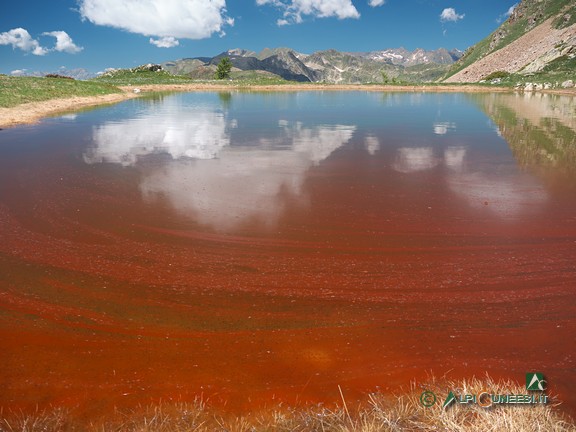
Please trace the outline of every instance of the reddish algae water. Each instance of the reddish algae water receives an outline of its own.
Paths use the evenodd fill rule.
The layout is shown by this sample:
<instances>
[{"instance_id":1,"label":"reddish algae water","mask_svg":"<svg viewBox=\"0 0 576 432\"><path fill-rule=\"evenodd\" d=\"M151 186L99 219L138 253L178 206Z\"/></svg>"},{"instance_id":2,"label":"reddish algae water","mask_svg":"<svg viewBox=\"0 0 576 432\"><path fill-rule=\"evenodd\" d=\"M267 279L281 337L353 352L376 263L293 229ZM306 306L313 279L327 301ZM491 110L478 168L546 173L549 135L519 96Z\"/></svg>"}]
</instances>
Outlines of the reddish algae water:
<instances>
[{"instance_id":1,"label":"reddish algae water","mask_svg":"<svg viewBox=\"0 0 576 432\"><path fill-rule=\"evenodd\" d=\"M0 407L28 410L67 405L90 415L100 415L112 409L169 400L192 400L198 396L234 412L244 412L283 402L293 405L339 401L339 385L351 401L372 391L401 392L432 377L454 379L489 376L524 382L526 372L544 372L550 394L557 394L567 412L575 412L576 257L576 188L553 175L519 165L503 138L492 131L458 133L449 123L429 128L427 139L441 141L415 145L398 132L341 122L306 131L289 120L279 125L292 148L222 146L216 159L174 158L159 154L142 155L135 163L94 162L94 153L84 151L84 135L103 145L103 128L86 129L56 119L39 126L0 132L0 259ZM318 157L317 142L337 144ZM253 139L238 120L239 139ZM228 108L223 121L232 122L233 108ZM481 145L489 135L495 144ZM438 94L428 104L436 107Z\"/></svg>"}]
</instances>

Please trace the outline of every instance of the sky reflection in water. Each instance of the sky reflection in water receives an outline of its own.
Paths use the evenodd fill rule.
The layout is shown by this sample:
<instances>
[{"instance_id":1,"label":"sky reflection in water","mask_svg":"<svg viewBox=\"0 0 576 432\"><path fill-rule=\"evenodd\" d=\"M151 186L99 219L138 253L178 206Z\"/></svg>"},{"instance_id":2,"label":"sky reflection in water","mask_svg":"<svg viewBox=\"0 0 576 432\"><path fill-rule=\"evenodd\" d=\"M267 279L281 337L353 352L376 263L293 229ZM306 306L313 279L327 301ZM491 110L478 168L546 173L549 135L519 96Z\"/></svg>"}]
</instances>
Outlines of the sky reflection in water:
<instances>
[{"instance_id":1,"label":"sky reflection in water","mask_svg":"<svg viewBox=\"0 0 576 432\"><path fill-rule=\"evenodd\" d=\"M517 95L399 94L302 92L269 94L263 93L183 94L158 97L142 104L138 113L93 126L92 143L83 154L85 162L91 164L106 162L137 168L141 175L140 189L145 200L167 199L176 211L216 230L231 231L248 220L256 220L264 227L273 228L284 210L288 196L305 204L308 199L304 185L310 169L321 164L337 164L340 159L360 154L369 155L389 177L400 176L400 181L409 181L409 176L429 174L446 185L448 191L465 202L472 209L480 209L500 218L514 218L535 212L548 201L548 191L534 173L519 168L501 131L507 124L497 124L490 118L491 106L523 106L520 116L532 110L538 118L546 114L559 115L545 107L558 107L558 99L536 100Z\"/></svg>"}]
</instances>

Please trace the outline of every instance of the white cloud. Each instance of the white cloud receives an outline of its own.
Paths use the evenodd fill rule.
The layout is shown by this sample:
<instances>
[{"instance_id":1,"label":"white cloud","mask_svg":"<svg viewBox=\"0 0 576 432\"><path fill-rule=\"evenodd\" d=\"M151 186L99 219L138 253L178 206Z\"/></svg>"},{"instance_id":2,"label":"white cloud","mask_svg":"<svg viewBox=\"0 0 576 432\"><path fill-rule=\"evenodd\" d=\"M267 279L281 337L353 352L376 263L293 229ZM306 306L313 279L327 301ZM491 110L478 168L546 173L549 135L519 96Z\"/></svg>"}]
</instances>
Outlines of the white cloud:
<instances>
[{"instance_id":1,"label":"white cloud","mask_svg":"<svg viewBox=\"0 0 576 432\"><path fill-rule=\"evenodd\" d=\"M74 43L69 35L64 31L54 31L50 32L46 32L42 34L45 35L52 36L56 38L56 44L54 50L62 52L66 52L72 54L77 53L83 50L83 48L78 46Z\"/></svg>"},{"instance_id":2,"label":"white cloud","mask_svg":"<svg viewBox=\"0 0 576 432\"><path fill-rule=\"evenodd\" d=\"M234 25L234 20L226 16L226 0L125 0L121 1L113 0L80 0L80 15L94 24L118 28L133 33L163 38L170 37L174 38L197 39L209 38L213 33L223 34L223 27ZM162 43L162 39L155 42Z\"/></svg>"},{"instance_id":3,"label":"white cloud","mask_svg":"<svg viewBox=\"0 0 576 432\"><path fill-rule=\"evenodd\" d=\"M10 72L11 75L14 76L24 76L26 73L27 69L18 69Z\"/></svg>"},{"instance_id":4,"label":"white cloud","mask_svg":"<svg viewBox=\"0 0 576 432\"><path fill-rule=\"evenodd\" d=\"M109 67L111 68L106 68L102 71L100 71L96 72L96 75L99 76L106 73L110 72L114 72L118 70L119 69L115 68Z\"/></svg>"},{"instance_id":5,"label":"white cloud","mask_svg":"<svg viewBox=\"0 0 576 432\"><path fill-rule=\"evenodd\" d=\"M376 7L384 5L386 0L369 0L368 4L372 7Z\"/></svg>"},{"instance_id":6,"label":"white cloud","mask_svg":"<svg viewBox=\"0 0 576 432\"><path fill-rule=\"evenodd\" d=\"M300 23L303 21L303 16L308 16L321 18L334 17L339 19L354 18L359 18L360 14L353 5L351 0L256 0L257 5L271 5L283 10L283 18L278 20L277 24L281 26L289 24ZM371 3L378 3L384 0L371 0Z\"/></svg>"},{"instance_id":7,"label":"white cloud","mask_svg":"<svg viewBox=\"0 0 576 432\"><path fill-rule=\"evenodd\" d=\"M515 3L515 4L511 6L505 14L506 17L508 17L512 14L514 10L518 5L518 3Z\"/></svg>"},{"instance_id":8,"label":"white cloud","mask_svg":"<svg viewBox=\"0 0 576 432\"><path fill-rule=\"evenodd\" d=\"M173 37L171 36L166 36L168 37L163 37L159 39L156 39L150 38L150 43L160 48L169 48L174 47L179 45L179 41Z\"/></svg>"},{"instance_id":9,"label":"white cloud","mask_svg":"<svg viewBox=\"0 0 576 432\"><path fill-rule=\"evenodd\" d=\"M32 38L28 31L22 28L16 28L0 34L0 45L12 45L13 49L17 48L23 51L32 53L32 54L41 56L46 54L50 51L40 46L40 44L36 40Z\"/></svg>"},{"instance_id":10,"label":"white cloud","mask_svg":"<svg viewBox=\"0 0 576 432\"><path fill-rule=\"evenodd\" d=\"M30 52L35 55L45 55L52 51L55 51L71 53L79 53L84 48L75 45L70 36L64 31L55 31L42 33L43 36L51 36L56 38L56 43L54 47L49 49L41 46L38 41L32 38L28 31L22 28L16 28L0 34L0 45L12 45L13 48L18 48L26 52Z\"/></svg>"},{"instance_id":11,"label":"white cloud","mask_svg":"<svg viewBox=\"0 0 576 432\"><path fill-rule=\"evenodd\" d=\"M499 16L496 21L499 23L508 18L512 14L514 10L518 5L518 3L515 3L504 13Z\"/></svg>"},{"instance_id":12,"label":"white cloud","mask_svg":"<svg viewBox=\"0 0 576 432\"><path fill-rule=\"evenodd\" d=\"M449 22L447 21L455 22L460 20L464 18L465 14L458 14L455 10L454 8L445 8L440 15L440 20L443 22Z\"/></svg>"}]
</instances>

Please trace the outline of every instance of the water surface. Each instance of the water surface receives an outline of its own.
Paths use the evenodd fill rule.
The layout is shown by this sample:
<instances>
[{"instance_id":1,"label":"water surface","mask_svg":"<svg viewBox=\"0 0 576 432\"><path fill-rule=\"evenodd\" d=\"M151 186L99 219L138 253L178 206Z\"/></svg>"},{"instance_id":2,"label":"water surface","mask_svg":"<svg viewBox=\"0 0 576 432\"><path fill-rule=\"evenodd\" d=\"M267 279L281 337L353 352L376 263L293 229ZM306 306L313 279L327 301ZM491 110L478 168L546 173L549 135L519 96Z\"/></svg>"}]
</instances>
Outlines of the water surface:
<instances>
[{"instance_id":1,"label":"water surface","mask_svg":"<svg viewBox=\"0 0 576 432\"><path fill-rule=\"evenodd\" d=\"M0 131L0 343L2 359L0 405L10 407L74 405L98 412L114 405L132 405L169 398L193 399L196 395L243 410L273 403L329 402L339 400L338 384L352 398L373 390L394 391L430 377L467 378L486 374L523 383L526 371L544 372L552 393L559 393L567 410L574 410L576 309L576 100L553 95L327 92L203 93L160 95L46 120L38 125Z\"/></svg>"}]
</instances>

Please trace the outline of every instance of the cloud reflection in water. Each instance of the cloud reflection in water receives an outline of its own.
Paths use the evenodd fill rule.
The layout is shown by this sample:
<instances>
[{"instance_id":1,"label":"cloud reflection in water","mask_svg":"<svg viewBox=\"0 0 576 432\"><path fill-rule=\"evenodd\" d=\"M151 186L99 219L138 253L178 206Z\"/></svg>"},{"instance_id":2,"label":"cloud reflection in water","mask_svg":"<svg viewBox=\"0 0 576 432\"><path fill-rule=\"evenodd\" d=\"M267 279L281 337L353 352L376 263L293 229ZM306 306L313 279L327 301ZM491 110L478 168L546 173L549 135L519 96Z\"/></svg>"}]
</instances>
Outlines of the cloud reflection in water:
<instances>
[{"instance_id":1,"label":"cloud reflection in water","mask_svg":"<svg viewBox=\"0 0 576 432\"><path fill-rule=\"evenodd\" d=\"M456 124L452 122L436 122L433 124L433 128L434 134L439 135L446 135L448 132L456 129Z\"/></svg>"},{"instance_id":2,"label":"cloud reflection in water","mask_svg":"<svg viewBox=\"0 0 576 432\"><path fill-rule=\"evenodd\" d=\"M140 189L145 199L152 202L158 199L167 199L177 211L219 231L230 231L245 223L257 221L260 226L274 227L283 211L286 195L303 199L302 186L308 169L326 159L334 151L349 141L357 127L344 125L320 125L306 128L303 123L280 120L272 138L264 138L255 146L231 146L231 129L239 126L236 120L227 121L221 112L195 112L194 114L152 115L119 123L107 123L95 129L93 135L95 146L85 153L84 158L87 163L109 162L138 167L141 173ZM151 167L138 164L138 158L151 154L168 154L173 158Z\"/></svg>"},{"instance_id":3,"label":"cloud reflection in water","mask_svg":"<svg viewBox=\"0 0 576 432\"><path fill-rule=\"evenodd\" d=\"M185 157L201 159L210 159L215 157L221 149L231 143L227 132L225 116L220 112L195 111L191 114L183 112L170 114L166 113L145 116L120 122L108 123L94 129L93 138L96 146L86 151L83 159L90 164L103 162L118 163L124 166L134 166L140 156L155 154L168 154L174 159Z\"/></svg>"},{"instance_id":4,"label":"cloud reflection in water","mask_svg":"<svg viewBox=\"0 0 576 432\"><path fill-rule=\"evenodd\" d=\"M182 105L169 106L165 101L159 112L146 113L139 118L107 123L95 128L93 134L94 146L83 155L87 163L108 162L137 167L141 175L140 189L144 198L151 202L164 200L180 213L202 224L224 231L230 231L249 223L272 227L276 225L289 202L306 202L306 194L303 187L308 170L327 158L337 149L349 142L354 134L361 149L380 162L381 169L393 169L399 177L435 174L429 179L439 179L446 188L446 193L474 210L481 209L499 218L514 218L537 211L548 199L548 192L535 178L520 170L500 155L494 157L464 121L453 115L445 115L442 122L422 117L426 128L418 128L418 117L414 117L414 127L399 126L382 123L375 124L346 125L348 116L322 116L323 124L313 123L313 116L302 122L303 114L289 112L279 119L282 111L264 112L258 117L227 102L224 112L213 105L193 108ZM153 163L137 163L142 156L169 154L170 158L153 158ZM410 99L412 110L418 110L418 101ZM489 135L504 144L489 126ZM238 118L229 118L234 111Z\"/></svg>"},{"instance_id":5,"label":"cloud reflection in water","mask_svg":"<svg viewBox=\"0 0 576 432\"><path fill-rule=\"evenodd\" d=\"M545 188L529 174L514 169L510 170L502 170L495 166L484 163L465 164L468 150L465 146L450 146L443 149L436 150L432 147L420 147L414 148L402 147L397 149L395 160L392 166L396 171L406 174L421 172L442 166L448 168L443 175L449 189L459 197L464 199L471 208L476 210L485 209L500 218L513 218L520 215L533 212L548 200L548 194Z\"/></svg>"},{"instance_id":6,"label":"cloud reflection in water","mask_svg":"<svg viewBox=\"0 0 576 432\"><path fill-rule=\"evenodd\" d=\"M224 147L217 152L217 158L203 161L183 159L165 165L162 170L147 174L141 184L141 189L145 197L150 200L160 196L168 198L174 207L184 214L193 214L199 223L209 225L221 231L230 231L244 223L256 220L261 226L274 227L284 209L284 202L286 195L302 197L302 186L308 169L326 158L335 150L349 141L354 131L354 127L341 125L306 128L299 123L283 126L284 137L288 140L280 150L262 148Z\"/></svg>"},{"instance_id":7,"label":"cloud reflection in water","mask_svg":"<svg viewBox=\"0 0 576 432\"><path fill-rule=\"evenodd\" d=\"M496 166L485 164L477 164L473 167L467 167L465 163L467 149L463 147L449 147L444 150L444 163L449 170L446 176L447 183L450 190L466 201L470 207L477 210L486 209L496 216L502 218L514 218L520 215L533 212L548 200L547 190L529 174L515 170L501 170Z\"/></svg>"},{"instance_id":8,"label":"cloud reflection in water","mask_svg":"<svg viewBox=\"0 0 576 432\"><path fill-rule=\"evenodd\" d=\"M396 159L393 166L395 170L404 173L416 172L430 169L438 165L439 161L434 155L434 149L431 147L421 147L415 148L403 147L398 149Z\"/></svg>"}]
</instances>

